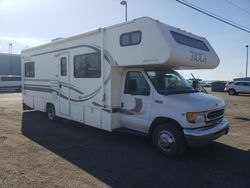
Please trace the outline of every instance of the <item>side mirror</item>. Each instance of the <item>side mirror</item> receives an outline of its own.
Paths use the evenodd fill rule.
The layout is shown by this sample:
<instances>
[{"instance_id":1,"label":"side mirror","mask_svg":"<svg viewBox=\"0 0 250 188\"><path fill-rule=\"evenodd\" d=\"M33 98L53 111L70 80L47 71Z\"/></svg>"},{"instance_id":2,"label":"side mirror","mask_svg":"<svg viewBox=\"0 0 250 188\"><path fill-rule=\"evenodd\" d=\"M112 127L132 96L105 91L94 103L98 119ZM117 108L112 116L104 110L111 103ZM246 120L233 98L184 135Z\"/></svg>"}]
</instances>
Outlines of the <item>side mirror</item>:
<instances>
[{"instance_id":1,"label":"side mirror","mask_svg":"<svg viewBox=\"0 0 250 188\"><path fill-rule=\"evenodd\" d=\"M199 85L197 80L193 80L192 85L195 90L199 90Z\"/></svg>"}]
</instances>

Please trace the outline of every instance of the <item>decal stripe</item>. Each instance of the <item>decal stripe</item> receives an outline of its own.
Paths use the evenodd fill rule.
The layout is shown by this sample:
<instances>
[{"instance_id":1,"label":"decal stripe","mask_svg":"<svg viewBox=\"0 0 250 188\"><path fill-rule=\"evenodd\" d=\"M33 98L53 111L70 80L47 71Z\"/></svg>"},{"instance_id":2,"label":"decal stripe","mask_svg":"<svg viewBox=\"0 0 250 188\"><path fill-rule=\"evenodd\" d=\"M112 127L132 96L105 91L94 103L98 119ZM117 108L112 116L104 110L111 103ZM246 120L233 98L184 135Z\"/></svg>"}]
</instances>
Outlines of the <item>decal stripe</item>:
<instances>
[{"instance_id":1,"label":"decal stripe","mask_svg":"<svg viewBox=\"0 0 250 188\"><path fill-rule=\"evenodd\" d=\"M74 91L81 94L82 96L84 93L78 89L77 88L76 86L63 82L59 82L60 85L61 83L61 85Z\"/></svg>"},{"instance_id":2,"label":"decal stripe","mask_svg":"<svg viewBox=\"0 0 250 188\"><path fill-rule=\"evenodd\" d=\"M67 100L68 100L68 98L70 101L77 102L83 102L88 100L96 96L97 94L98 93L94 93L94 95L87 97L89 98L79 99L69 98L69 97L63 94L62 94L60 90L58 91L54 89L45 87L36 87L24 86L24 89L27 90L34 91L45 92L49 93L56 92L57 94L58 95L63 98Z\"/></svg>"},{"instance_id":3,"label":"decal stripe","mask_svg":"<svg viewBox=\"0 0 250 188\"><path fill-rule=\"evenodd\" d=\"M137 112L137 113L140 112L142 109L143 103L141 98L135 98L135 103L136 103L134 108L128 111Z\"/></svg>"},{"instance_id":4,"label":"decal stripe","mask_svg":"<svg viewBox=\"0 0 250 188\"><path fill-rule=\"evenodd\" d=\"M58 82L58 84L60 84L65 87L75 91L76 92L81 94L85 94L83 92L78 89L77 88L76 86L63 82ZM51 85L46 85L32 84L24 84L25 86L40 87L51 87ZM38 81L36 80L28 80L31 81ZM48 80L49 83L51 80Z\"/></svg>"},{"instance_id":5,"label":"decal stripe","mask_svg":"<svg viewBox=\"0 0 250 188\"><path fill-rule=\"evenodd\" d=\"M134 108L130 110L125 109L118 107L114 107L110 109L108 109L101 105L96 102L92 102L93 105L99 107L103 107L102 110L107 112L110 113L122 113L128 115L135 115L139 113L142 107L142 103L140 102L136 102L136 104ZM56 92L56 94L66 100L68 100L69 98L58 91L54 89L43 87L45 88L39 87L24 86L24 89L27 90L34 91L45 92L49 93ZM75 102L83 102L91 99L97 95L97 92L95 95L88 97L90 98L80 99L74 99L70 98L70 100L70 101ZM139 101L142 99L135 98L135 101Z\"/></svg>"},{"instance_id":6,"label":"decal stripe","mask_svg":"<svg viewBox=\"0 0 250 188\"><path fill-rule=\"evenodd\" d=\"M28 86L24 86L24 89L27 90L35 91L44 92L50 93L55 92L58 94L58 91L50 88L35 87Z\"/></svg>"},{"instance_id":7,"label":"decal stripe","mask_svg":"<svg viewBox=\"0 0 250 188\"><path fill-rule=\"evenodd\" d=\"M111 109L111 111L106 108L102 105L96 102L92 102L93 105L98 107L102 107L104 109L101 109L110 113L122 113L127 115L131 115L144 114L141 112L143 104L142 101L143 100L139 98L135 98L135 106L134 108L129 110L130 109L119 108L121 107L115 107Z\"/></svg>"}]
</instances>

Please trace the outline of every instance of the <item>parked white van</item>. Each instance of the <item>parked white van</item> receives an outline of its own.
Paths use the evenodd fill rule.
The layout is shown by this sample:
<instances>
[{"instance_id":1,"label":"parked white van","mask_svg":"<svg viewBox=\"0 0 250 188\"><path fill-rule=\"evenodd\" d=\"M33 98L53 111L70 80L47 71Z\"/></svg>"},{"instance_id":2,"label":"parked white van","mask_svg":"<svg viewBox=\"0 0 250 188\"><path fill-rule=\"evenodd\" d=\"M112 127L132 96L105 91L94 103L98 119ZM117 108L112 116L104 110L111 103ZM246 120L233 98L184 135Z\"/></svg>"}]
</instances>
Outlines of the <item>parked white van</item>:
<instances>
[{"instance_id":1,"label":"parked white van","mask_svg":"<svg viewBox=\"0 0 250 188\"><path fill-rule=\"evenodd\" d=\"M0 75L0 91L21 91L22 84L21 83L21 76L15 75Z\"/></svg>"},{"instance_id":2,"label":"parked white van","mask_svg":"<svg viewBox=\"0 0 250 188\"><path fill-rule=\"evenodd\" d=\"M69 119L91 126L108 131L123 131L140 133L151 136L156 149L167 156L177 156L183 153L187 145L202 145L228 133L229 123L224 117L225 104L222 99L196 91L176 70L185 69L212 69L218 66L220 60L206 39L170 26L148 17L144 17L120 24L92 31L71 37L54 41L50 43L22 51L23 100L24 108L30 108L47 113L50 120L54 120L58 117Z\"/></svg>"}]
</instances>

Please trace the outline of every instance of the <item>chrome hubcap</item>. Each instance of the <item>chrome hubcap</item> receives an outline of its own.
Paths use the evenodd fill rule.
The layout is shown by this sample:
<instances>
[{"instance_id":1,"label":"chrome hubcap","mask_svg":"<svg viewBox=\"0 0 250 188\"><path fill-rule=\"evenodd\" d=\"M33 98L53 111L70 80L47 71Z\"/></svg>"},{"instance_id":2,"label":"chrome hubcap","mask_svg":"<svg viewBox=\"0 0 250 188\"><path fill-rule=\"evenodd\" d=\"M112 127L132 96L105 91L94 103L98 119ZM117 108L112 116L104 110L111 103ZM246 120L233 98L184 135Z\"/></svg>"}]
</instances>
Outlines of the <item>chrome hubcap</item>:
<instances>
[{"instance_id":1,"label":"chrome hubcap","mask_svg":"<svg viewBox=\"0 0 250 188\"><path fill-rule=\"evenodd\" d=\"M164 130L158 133L158 144L161 149L165 151L170 151L172 149L175 142L174 136L168 131Z\"/></svg>"}]
</instances>

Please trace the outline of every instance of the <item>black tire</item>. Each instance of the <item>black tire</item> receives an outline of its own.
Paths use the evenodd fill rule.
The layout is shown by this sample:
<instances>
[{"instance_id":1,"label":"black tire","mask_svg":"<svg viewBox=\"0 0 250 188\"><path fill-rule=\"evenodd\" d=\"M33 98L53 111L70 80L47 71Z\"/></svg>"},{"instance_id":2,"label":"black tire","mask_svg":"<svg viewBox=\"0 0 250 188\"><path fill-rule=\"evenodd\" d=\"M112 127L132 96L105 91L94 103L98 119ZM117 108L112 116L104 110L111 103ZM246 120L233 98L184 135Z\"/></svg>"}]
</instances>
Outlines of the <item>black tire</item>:
<instances>
[{"instance_id":1,"label":"black tire","mask_svg":"<svg viewBox=\"0 0 250 188\"><path fill-rule=\"evenodd\" d=\"M161 153L166 156L169 157L177 157L183 154L186 148L186 145L184 137L182 130L178 125L174 124L165 123L159 125L154 129L152 137L154 147Z\"/></svg>"},{"instance_id":2,"label":"black tire","mask_svg":"<svg viewBox=\"0 0 250 188\"><path fill-rule=\"evenodd\" d=\"M16 91L18 92L22 92L22 87L18 87Z\"/></svg>"},{"instance_id":3,"label":"black tire","mask_svg":"<svg viewBox=\"0 0 250 188\"><path fill-rule=\"evenodd\" d=\"M55 109L53 104L48 104L47 107L47 115L49 120L53 122L54 122L58 121L58 117L56 115Z\"/></svg>"},{"instance_id":4,"label":"black tire","mask_svg":"<svg viewBox=\"0 0 250 188\"><path fill-rule=\"evenodd\" d=\"M229 89L228 92L229 95L237 95L236 91L233 89Z\"/></svg>"}]
</instances>

